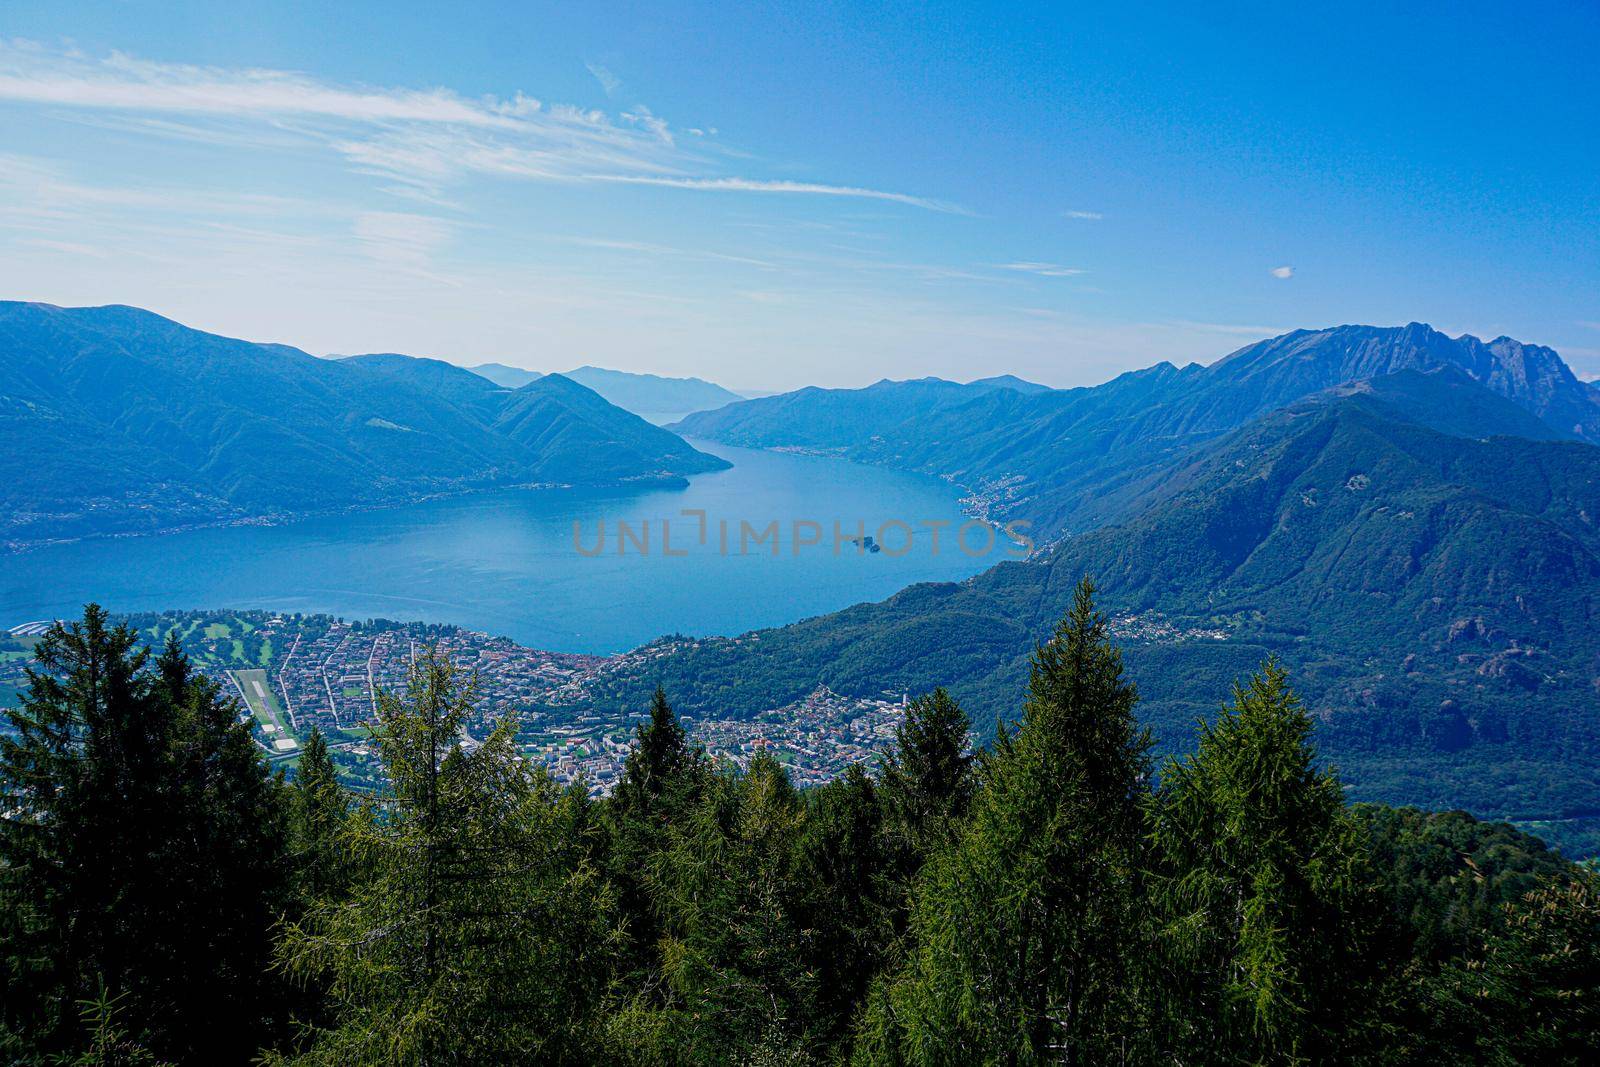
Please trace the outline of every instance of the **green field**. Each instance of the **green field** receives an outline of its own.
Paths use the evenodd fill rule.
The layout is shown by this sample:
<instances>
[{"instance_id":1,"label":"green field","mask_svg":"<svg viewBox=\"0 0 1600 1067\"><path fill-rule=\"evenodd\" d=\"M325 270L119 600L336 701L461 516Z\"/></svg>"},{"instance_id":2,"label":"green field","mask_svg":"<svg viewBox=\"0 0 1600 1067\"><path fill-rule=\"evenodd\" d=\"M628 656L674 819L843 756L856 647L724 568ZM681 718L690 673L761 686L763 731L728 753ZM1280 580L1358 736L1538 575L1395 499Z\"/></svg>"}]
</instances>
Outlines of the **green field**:
<instances>
[{"instance_id":1,"label":"green field","mask_svg":"<svg viewBox=\"0 0 1600 1067\"><path fill-rule=\"evenodd\" d=\"M249 710L264 727L270 726L272 730L264 730L271 744L282 738L296 742L296 749L277 749L274 744L275 751L290 752L298 750L298 741L282 708L272 688L266 671L259 669L229 671L236 681Z\"/></svg>"}]
</instances>

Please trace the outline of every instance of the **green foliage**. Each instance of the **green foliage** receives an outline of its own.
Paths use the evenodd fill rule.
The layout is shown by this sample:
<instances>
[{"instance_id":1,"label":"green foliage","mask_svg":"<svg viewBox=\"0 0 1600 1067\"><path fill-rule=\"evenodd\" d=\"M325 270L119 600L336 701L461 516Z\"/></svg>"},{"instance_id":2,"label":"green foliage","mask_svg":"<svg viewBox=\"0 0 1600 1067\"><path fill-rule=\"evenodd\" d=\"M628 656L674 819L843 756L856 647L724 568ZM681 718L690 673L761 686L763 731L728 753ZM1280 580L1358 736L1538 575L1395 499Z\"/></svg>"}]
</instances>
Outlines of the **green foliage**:
<instances>
[{"instance_id":1,"label":"green foliage","mask_svg":"<svg viewBox=\"0 0 1600 1067\"><path fill-rule=\"evenodd\" d=\"M233 704L196 675L174 627L154 661L97 609L40 641L41 668L0 752L7 815L0 823L0 1058L32 1067L173 1062L422 1063L1029 1063L1586 1062L1600 1035L1600 892L1595 877L1512 827L1463 815L1347 804L1340 779L1317 762L1310 718L1270 658L1153 783L1135 692L1088 581L1077 582L1068 614L1033 653L1021 718L975 759L967 754L967 715L943 690L914 700L876 778L861 767L802 794L770 755L714 766L695 748L659 690L614 796L595 803L582 788L561 790L520 755L509 720L480 741L466 736L472 689L436 651L415 662L404 696L381 692L374 741L386 770L384 789L358 796L340 788L328 740L312 732L289 786L268 777ZM277 919L276 969L265 950Z\"/></svg>"},{"instance_id":2,"label":"green foliage","mask_svg":"<svg viewBox=\"0 0 1600 1067\"><path fill-rule=\"evenodd\" d=\"M1592 1062L1600 1027L1600 879L1585 871L1549 881L1502 909L1502 921L1492 927L1486 942L1463 958L1453 960L1433 986L1438 1001L1435 1038L1443 1060L1452 1053L1458 1062L1469 1060L1492 1064L1548 1063L1577 1065Z\"/></svg>"},{"instance_id":3,"label":"green foliage","mask_svg":"<svg viewBox=\"0 0 1600 1067\"><path fill-rule=\"evenodd\" d=\"M616 887L621 915L626 925L630 960L639 974L646 974L659 963L657 954L662 922L652 899L648 878L652 863L668 847L671 826L683 823L700 799L709 770L703 752L688 745L687 735L659 687L652 698L650 719L636 727L636 745L626 759L622 776L601 820L607 836L606 863L612 884Z\"/></svg>"},{"instance_id":4,"label":"green foliage","mask_svg":"<svg viewBox=\"0 0 1600 1067\"><path fill-rule=\"evenodd\" d=\"M948 838L953 827L967 814L974 786L968 740L969 720L957 702L942 687L911 702L896 732L895 745L883 760L882 789L890 830L898 839L902 851L921 856Z\"/></svg>"},{"instance_id":5,"label":"green foliage","mask_svg":"<svg viewBox=\"0 0 1600 1067\"><path fill-rule=\"evenodd\" d=\"M1406 957L1435 962L1454 957L1468 950L1508 904L1514 904L1547 880L1564 875L1572 867L1537 838L1503 823L1482 822L1463 812L1431 812L1358 803L1351 812L1366 828L1372 865L1384 885L1392 911L1390 930L1402 931L1408 939L1403 948Z\"/></svg>"},{"instance_id":6,"label":"green foliage","mask_svg":"<svg viewBox=\"0 0 1600 1067\"><path fill-rule=\"evenodd\" d=\"M765 755L756 757L744 775L716 775L682 824L672 826L666 847L650 864L649 883L663 920L660 973L665 1003L653 1012L640 1011L622 1020L630 1029L612 1031L613 1038L626 1046L641 1042L645 1033L670 1034L676 1057L685 1062L721 1063L750 1048L791 1049L803 1046L812 1036L816 976L806 967L807 932L800 925L795 873L796 847L805 811L782 766Z\"/></svg>"},{"instance_id":7,"label":"green foliage","mask_svg":"<svg viewBox=\"0 0 1600 1067\"><path fill-rule=\"evenodd\" d=\"M922 855L907 849L906 838L889 830L890 811L885 794L858 764L853 766L842 777L806 793L805 816L796 849L800 923L812 933L805 943L805 962L817 979L813 1012L823 1045L836 1046L845 1040L873 976L886 964L893 946L892 933L904 924L906 869Z\"/></svg>"},{"instance_id":8,"label":"green foliage","mask_svg":"<svg viewBox=\"0 0 1600 1067\"><path fill-rule=\"evenodd\" d=\"M1215 1061L1238 1057L1252 1063L1347 1058L1360 1035L1376 975L1371 973L1369 937L1379 904L1360 825L1346 811L1338 778L1315 767L1309 741L1311 724L1277 663L1269 661L1213 722L1204 726L1194 756L1168 764L1155 798L1152 837L1166 987L1162 992L1168 1045Z\"/></svg>"},{"instance_id":9,"label":"green foliage","mask_svg":"<svg viewBox=\"0 0 1600 1067\"><path fill-rule=\"evenodd\" d=\"M105 611L90 604L81 622L54 626L35 649L39 663L20 706L5 713L16 736L0 737L0 808L0 1005L4 1025L39 1050L71 1054L84 1050L85 1036L71 1006L110 991L124 1024L138 1028L132 1039L163 1057L236 1060L267 1039L282 997L268 970L271 928L284 901L287 870L281 785L269 776L231 702L196 672L172 640L153 666L130 630L108 627Z\"/></svg>"},{"instance_id":10,"label":"green foliage","mask_svg":"<svg viewBox=\"0 0 1600 1067\"><path fill-rule=\"evenodd\" d=\"M290 831L291 851L296 867L296 884L306 904L343 897L348 886L350 871L349 859L343 847L342 837L351 806L350 799L340 785L325 737L318 728L313 727L302 752L294 781L290 788Z\"/></svg>"},{"instance_id":11,"label":"green foliage","mask_svg":"<svg viewBox=\"0 0 1600 1067\"><path fill-rule=\"evenodd\" d=\"M561 791L517 753L511 723L503 723L480 744L467 747L460 736L472 700L445 656L429 652L414 665L405 699L381 695L377 741L393 790L343 823L342 840L358 876L347 897L320 900L284 933L279 960L290 973L325 983L334 1004L332 1024L306 1033L302 1059L310 1063L432 1063L445 1056L479 1062L576 1059L596 1018L616 944L610 892L588 856L589 804L580 791Z\"/></svg>"},{"instance_id":12,"label":"green foliage","mask_svg":"<svg viewBox=\"0 0 1600 1067\"><path fill-rule=\"evenodd\" d=\"M1003 732L983 764L973 811L958 840L931 858L913 895L909 960L888 991L888 1012L868 1026L892 1026L894 1033L868 1033L869 1049L893 1049L916 1062L1017 1060L1035 1062L1058 1057L1098 1061L1117 1054L1138 1032L1128 965L1138 940L1136 915L1142 787L1149 739L1133 720L1136 693L1123 677L1119 654L1107 639L1105 619L1095 611L1087 579L1077 587L1073 610L1036 654L1022 721L1014 735Z\"/></svg>"},{"instance_id":13,"label":"green foliage","mask_svg":"<svg viewBox=\"0 0 1600 1067\"><path fill-rule=\"evenodd\" d=\"M121 1017L124 1013L123 998L109 996L103 988L97 995L80 1003L80 1023L89 1036L87 1047L76 1056L61 1061L74 1067L165 1067L164 1062L128 1036Z\"/></svg>"}]
</instances>

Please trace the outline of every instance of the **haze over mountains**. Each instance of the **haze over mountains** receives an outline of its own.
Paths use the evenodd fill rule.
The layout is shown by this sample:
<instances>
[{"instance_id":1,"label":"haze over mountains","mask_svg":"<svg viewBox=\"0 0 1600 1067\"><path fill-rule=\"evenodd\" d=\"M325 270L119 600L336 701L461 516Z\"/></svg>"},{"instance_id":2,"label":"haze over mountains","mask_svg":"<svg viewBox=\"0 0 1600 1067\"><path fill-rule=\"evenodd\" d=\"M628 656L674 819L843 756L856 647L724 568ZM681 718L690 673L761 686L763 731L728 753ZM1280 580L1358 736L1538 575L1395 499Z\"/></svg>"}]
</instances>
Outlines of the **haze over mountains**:
<instances>
[{"instance_id":1,"label":"haze over mountains","mask_svg":"<svg viewBox=\"0 0 1600 1067\"><path fill-rule=\"evenodd\" d=\"M7 449L0 466L0 541L11 543L397 502L430 494L511 484L666 484L727 465L558 374L509 391L448 363L389 354L325 360L285 345L260 344L208 334L131 307L66 308L4 301L0 306L0 434L27 447Z\"/></svg>"},{"instance_id":2,"label":"haze over mountains","mask_svg":"<svg viewBox=\"0 0 1600 1067\"><path fill-rule=\"evenodd\" d=\"M542 376L542 372L496 363L487 363L466 368L474 373L502 387L515 389L526 385Z\"/></svg>"},{"instance_id":3,"label":"haze over mountains","mask_svg":"<svg viewBox=\"0 0 1600 1067\"><path fill-rule=\"evenodd\" d=\"M586 386L617 406L640 415L682 414L718 408L745 398L722 387L695 377L681 378L616 371L587 365L565 372L563 376ZM468 368L473 372L505 388L519 388L542 377L542 373L494 363Z\"/></svg>"}]
</instances>

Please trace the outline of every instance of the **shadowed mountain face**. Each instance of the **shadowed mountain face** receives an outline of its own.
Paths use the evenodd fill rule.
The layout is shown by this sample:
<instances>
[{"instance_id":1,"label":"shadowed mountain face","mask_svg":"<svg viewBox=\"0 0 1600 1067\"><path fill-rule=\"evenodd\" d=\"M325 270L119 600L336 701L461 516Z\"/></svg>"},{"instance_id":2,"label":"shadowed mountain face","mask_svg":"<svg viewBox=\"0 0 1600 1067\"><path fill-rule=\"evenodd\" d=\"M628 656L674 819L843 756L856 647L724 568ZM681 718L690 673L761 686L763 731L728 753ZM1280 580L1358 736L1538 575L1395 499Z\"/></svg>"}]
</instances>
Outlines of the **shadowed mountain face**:
<instances>
[{"instance_id":1,"label":"shadowed mountain face","mask_svg":"<svg viewBox=\"0 0 1600 1067\"><path fill-rule=\"evenodd\" d=\"M388 354L327 361L286 346L254 343L203 333L139 309L118 306L74 309L0 302L0 430L7 441L28 443L3 454L0 541L19 541L162 528L187 523L401 501L430 493L527 482L603 484L640 479L669 479L726 465L568 381L511 393L451 364ZM511 431L505 421L542 405L547 413L539 435Z\"/></svg>"},{"instance_id":2,"label":"shadowed mountain face","mask_svg":"<svg viewBox=\"0 0 1600 1067\"><path fill-rule=\"evenodd\" d=\"M1557 436L1600 442L1600 401L1589 387L1577 380L1553 350L1501 338L1487 344L1471 337L1452 339L1424 325L1392 328L1353 326L1295 333L1247 347L1208 367L1163 365L1125 374L1099 387L1026 393L979 383L963 386L938 381L882 382L863 390L808 390L750 401L689 417L674 427L689 435L752 447L791 447L946 476L984 493L997 517L1032 521L1036 541L1093 528L1114 517L1102 507L1103 498L1176 461L1189 450L1275 409L1331 387L1408 370L1452 369L1536 418Z\"/></svg>"},{"instance_id":3,"label":"shadowed mountain face","mask_svg":"<svg viewBox=\"0 0 1600 1067\"><path fill-rule=\"evenodd\" d=\"M1142 710L1168 746L1183 747L1203 704L1270 653L1285 659L1323 725L1318 737L1360 795L1514 815L1559 813L1577 797L1600 797L1600 727L1591 713L1600 660L1595 614L1600 607L1600 449L1571 440L1451 365L1426 374L1410 370L1319 393L1197 448L1166 469L1122 485L1102 507L1120 523L1063 540L1039 561L1003 564L963 584L914 586L889 600L729 641L702 641L651 663L651 679L617 679L608 700L664 681L686 711L714 701L721 714L783 705L821 684L857 695L950 685L986 732L1017 709L1029 652L1066 608L1079 576L1094 575L1145 699Z\"/></svg>"}]
</instances>

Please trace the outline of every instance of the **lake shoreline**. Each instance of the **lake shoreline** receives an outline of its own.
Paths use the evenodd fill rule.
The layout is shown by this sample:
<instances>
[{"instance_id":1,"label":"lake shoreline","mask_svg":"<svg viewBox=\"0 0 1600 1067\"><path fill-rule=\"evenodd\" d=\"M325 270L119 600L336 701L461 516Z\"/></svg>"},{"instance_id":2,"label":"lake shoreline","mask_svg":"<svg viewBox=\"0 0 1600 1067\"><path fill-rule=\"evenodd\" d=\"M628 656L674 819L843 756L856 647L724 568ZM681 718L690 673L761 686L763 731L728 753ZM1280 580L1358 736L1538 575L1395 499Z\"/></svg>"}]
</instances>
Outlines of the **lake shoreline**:
<instances>
[{"instance_id":1,"label":"lake shoreline","mask_svg":"<svg viewBox=\"0 0 1600 1067\"><path fill-rule=\"evenodd\" d=\"M11 622L71 616L91 599L118 613L207 605L364 618L417 619L503 634L528 647L592 654L625 652L666 633L726 635L787 623L885 597L920 582L960 581L1007 557L1007 541L994 537L990 555L958 552L953 533L968 520L949 481L857 462L787 455L712 444L734 466L679 482L567 488L565 493L498 486L433 494L427 500L291 515L243 517L181 529L98 535L0 553L0 616ZM832 551L835 522L848 534L888 527L894 539L878 554ZM914 549L903 555L897 550L910 525L915 528ZM924 521L948 530L941 544ZM603 526L604 551L594 551ZM649 539L642 554L634 539Z\"/></svg>"},{"instance_id":2,"label":"lake shoreline","mask_svg":"<svg viewBox=\"0 0 1600 1067\"><path fill-rule=\"evenodd\" d=\"M76 536L0 542L0 556L17 555L45 548L89 542L166 536L212 529L251 527L275 527L308 520L393 510L439 501L499 492L520 491L573 491L612 492L631 489L687 488L690 477L676 474L580 485L576 483L497 483L414 495L390 501L365 502L336 507L291 511L281 511L134 530L120 530L85 533Z\"/></svg>"}]
</instances>

